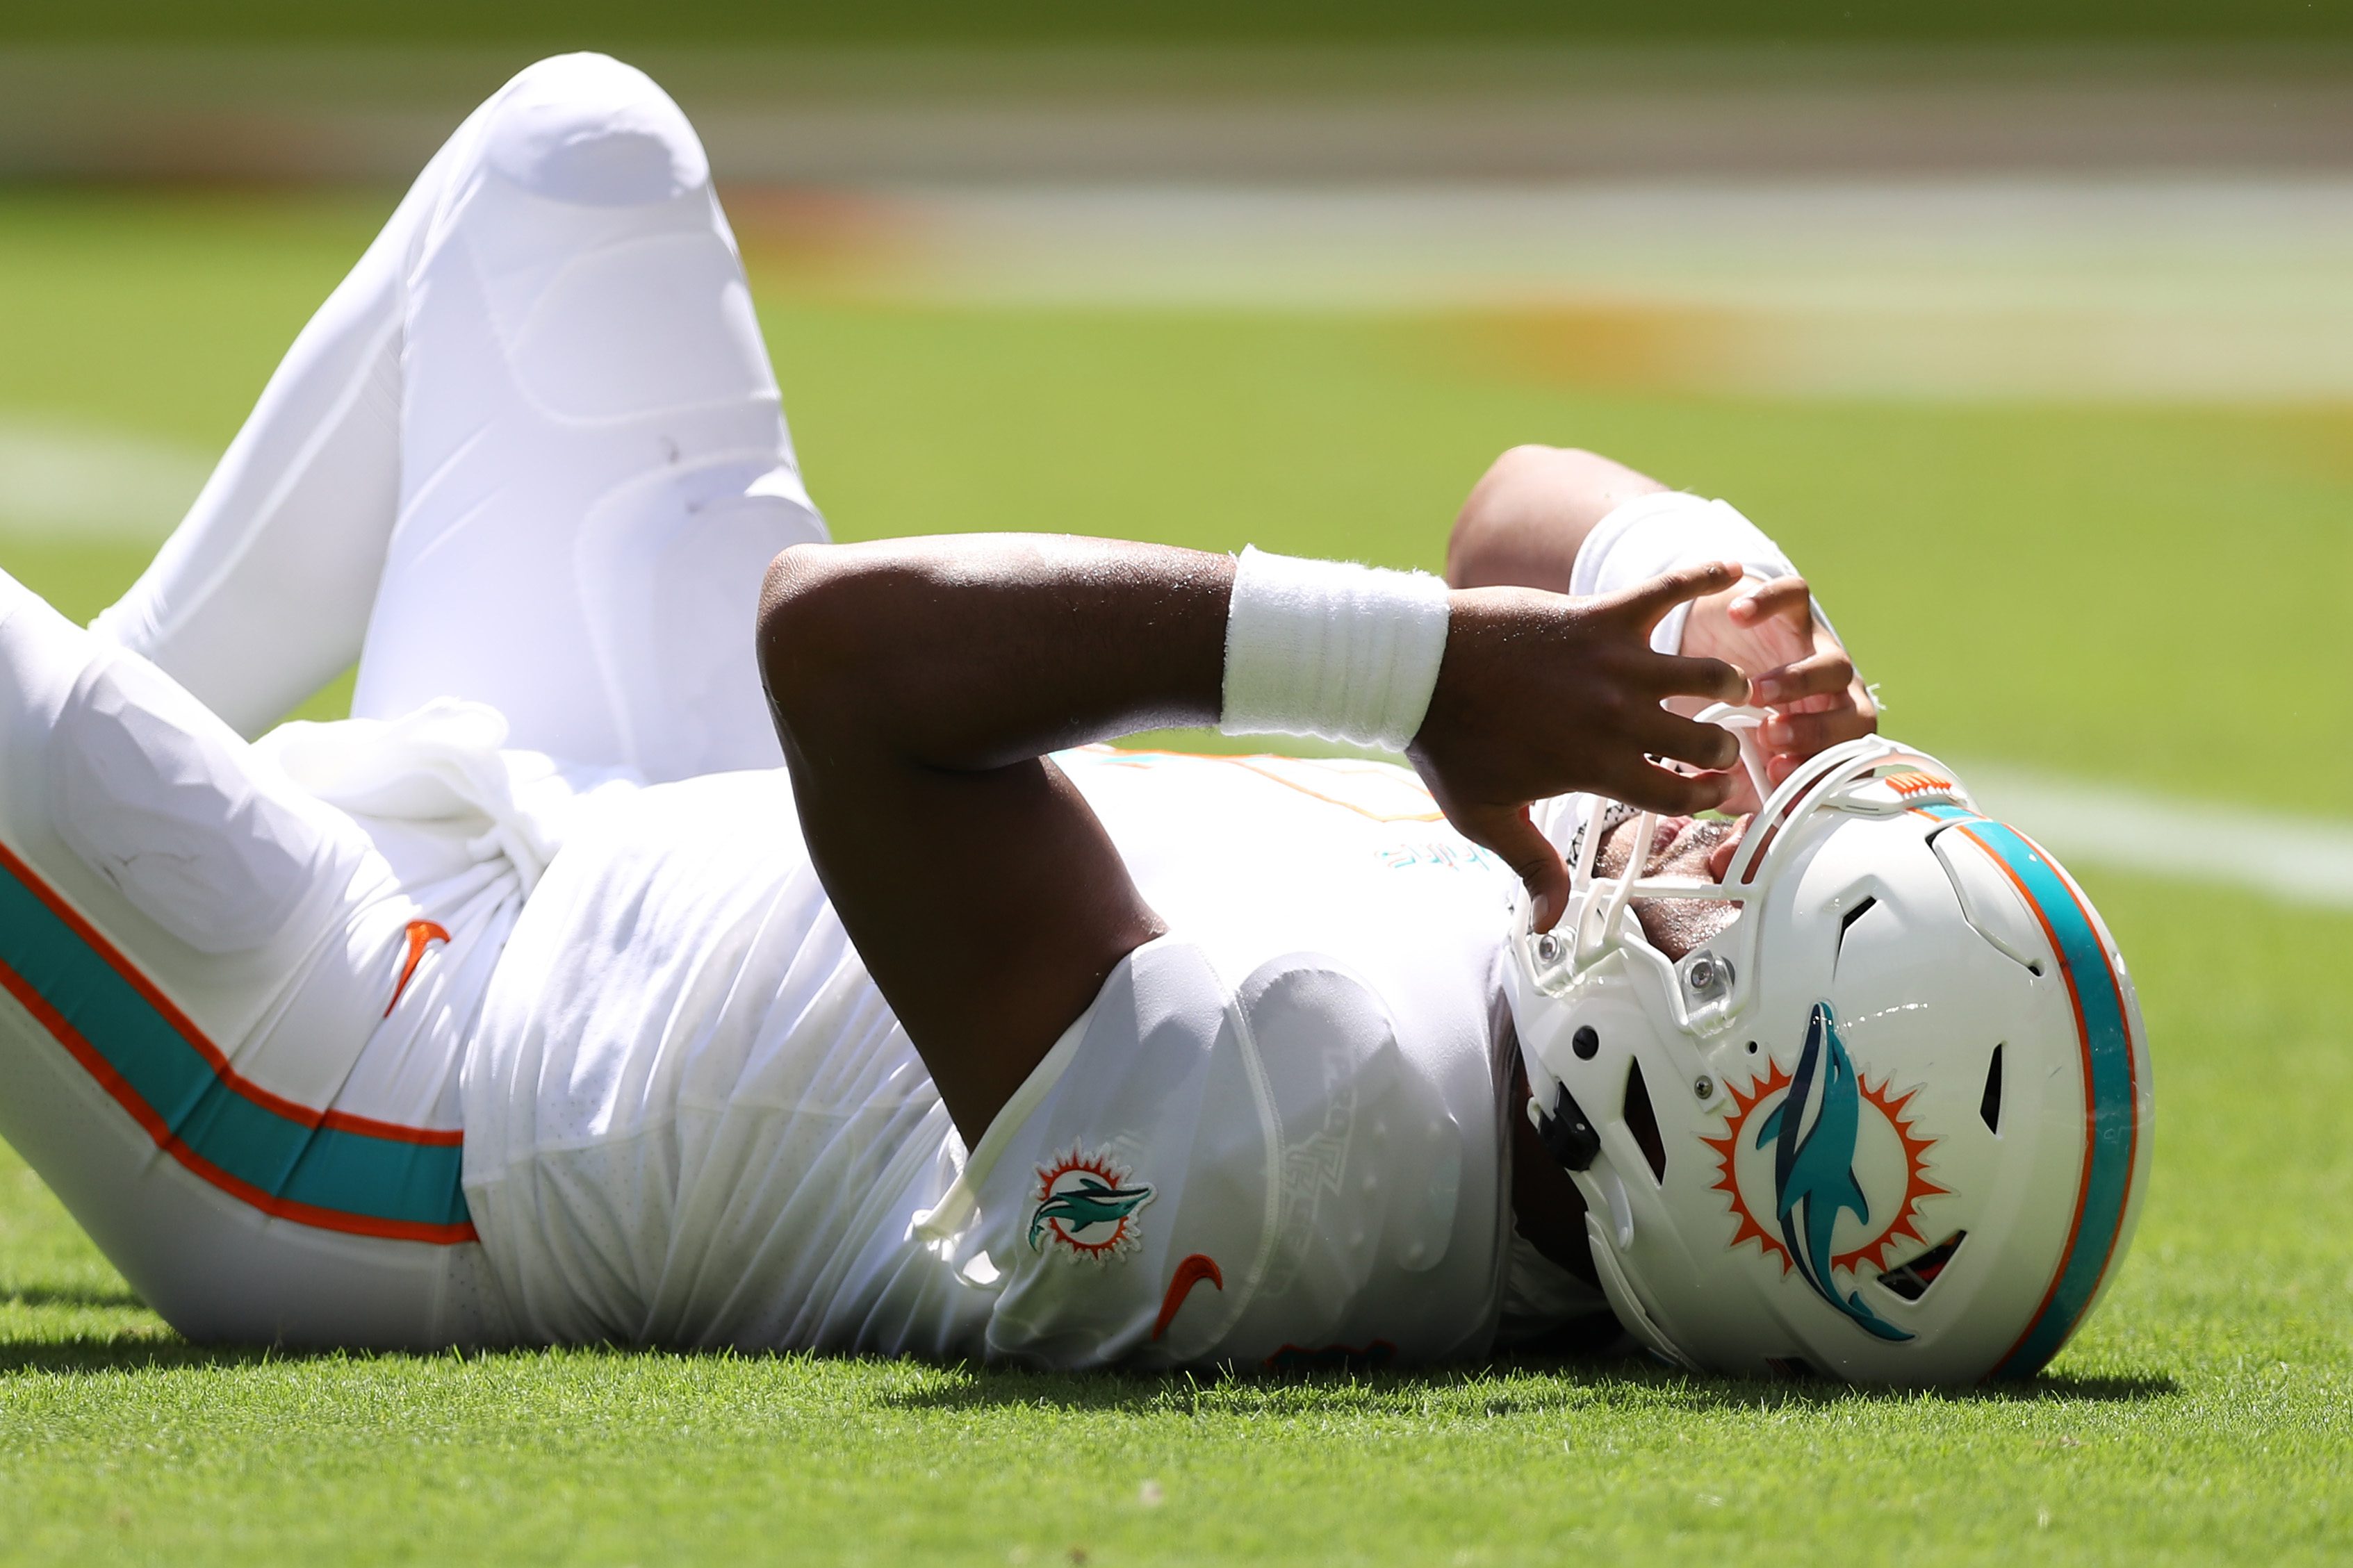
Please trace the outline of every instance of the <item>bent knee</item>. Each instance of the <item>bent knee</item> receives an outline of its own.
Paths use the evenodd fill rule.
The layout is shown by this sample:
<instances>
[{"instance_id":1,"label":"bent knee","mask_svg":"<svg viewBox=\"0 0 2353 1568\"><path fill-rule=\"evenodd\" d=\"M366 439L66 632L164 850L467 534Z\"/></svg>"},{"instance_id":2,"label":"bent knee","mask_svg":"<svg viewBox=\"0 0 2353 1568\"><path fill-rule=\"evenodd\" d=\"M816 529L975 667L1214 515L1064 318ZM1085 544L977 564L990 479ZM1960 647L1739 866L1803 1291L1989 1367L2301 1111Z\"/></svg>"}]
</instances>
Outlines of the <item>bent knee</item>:
<instances>
[{"instance_id":1,"label":"bent knee","mask_svg":"<svg viewBox=\"0 0 2353 1568\"><path fill-rule=\"evenodd\" d=\"M525 68L505 88L491 115L484 156L492 168L521 187L549 199L587 205L637 205L667 200L703 185L709 179L708 158L683 111L646 73L602 54L582 52L545 58Z\"/></svg>"}]
</instances>

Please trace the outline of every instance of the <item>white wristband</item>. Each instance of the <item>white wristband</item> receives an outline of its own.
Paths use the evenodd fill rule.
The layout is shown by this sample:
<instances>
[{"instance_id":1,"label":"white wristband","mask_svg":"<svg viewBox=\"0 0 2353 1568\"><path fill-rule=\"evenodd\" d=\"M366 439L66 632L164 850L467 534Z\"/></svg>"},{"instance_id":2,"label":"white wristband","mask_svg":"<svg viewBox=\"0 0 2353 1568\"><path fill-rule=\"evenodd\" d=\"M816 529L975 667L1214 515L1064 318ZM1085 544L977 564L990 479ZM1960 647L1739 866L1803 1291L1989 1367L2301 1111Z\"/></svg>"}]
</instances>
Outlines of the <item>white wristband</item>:
<instances>
[{"instance_id":1,"label":"white wristband","mask_svg":"<svg viewBox=\"0 0 2353 1568\"><path fill-rule=\"evenodd\" d=\"M1240 556L1229 601L1220 730L1228 734L1282 733L1310 735L1394 750L1403 750L1421 726L1443 657L1449 621L1448 589L1430 575L1271 554L1250 547Z\"/></svg>"},{"instance_id":2,"label":"white wristband","mask_svg":"<svg viewBox=\"0 0 2353 1568\"><path fill-rule=\"evenodd\" d=\"M1797 573L1778 545L1729 503L1678 490L1641 495L1619 505L1597 522L1583 543L1572 569L1571 593L1581 595L1609 595L1682 567L1723 560L1737 560L1750 575L1766 581ZM1676 607L1654 627L1651 643L1655 651L1679 653L1690 608L1687 604Z\"/></svg>"}]
</instances>

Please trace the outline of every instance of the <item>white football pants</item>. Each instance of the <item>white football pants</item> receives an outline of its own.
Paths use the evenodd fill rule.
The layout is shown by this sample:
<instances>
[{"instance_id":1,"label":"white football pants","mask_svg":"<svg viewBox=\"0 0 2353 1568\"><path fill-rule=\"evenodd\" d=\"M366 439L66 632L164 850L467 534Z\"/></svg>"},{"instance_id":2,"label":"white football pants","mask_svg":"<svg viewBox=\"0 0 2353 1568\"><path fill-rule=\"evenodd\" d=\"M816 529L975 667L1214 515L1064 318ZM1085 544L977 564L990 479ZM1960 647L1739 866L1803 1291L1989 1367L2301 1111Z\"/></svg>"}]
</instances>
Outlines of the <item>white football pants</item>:
<instances>
[{"instance_id":1,"label":"white football pants","mask_svg":"<svg viewBox=\"0 0 2353 1568\"><path fill-rule=\"evenodd\" d=\"M446 697L500 709L512 746L659 780L780 761L760 693L752 635L762 571L777 550L825 535L801 484L740 264L699 142L677 106L641 73L596 55L533 65L478 110L434 158L354 270L302 331L184 523L132 591L84 632L0 574L0 1128L139 1291L194 1339L402 1346L495 1342L506 1332L459 1188L455 1078L478 997L526 884L493 850L455 861L308 795L247 742L357 658L356 716L389 720Z\"/></svg>"}]
</instances>

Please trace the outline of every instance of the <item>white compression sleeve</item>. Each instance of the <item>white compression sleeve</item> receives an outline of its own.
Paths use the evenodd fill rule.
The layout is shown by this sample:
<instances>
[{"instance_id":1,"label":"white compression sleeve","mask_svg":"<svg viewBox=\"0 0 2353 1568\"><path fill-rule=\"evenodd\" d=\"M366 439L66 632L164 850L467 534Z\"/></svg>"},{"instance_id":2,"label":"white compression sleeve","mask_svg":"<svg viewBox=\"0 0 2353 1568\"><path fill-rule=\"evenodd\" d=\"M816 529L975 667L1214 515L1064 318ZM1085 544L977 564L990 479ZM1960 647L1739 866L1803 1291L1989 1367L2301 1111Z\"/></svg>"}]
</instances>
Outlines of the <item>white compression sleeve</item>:
<instances>
[{"instance_id":1,"label":"white compression sleeve","mask_svg":"<svg viewBox=\"0 0 2353 1568\"><path fill-rule=\"evenodd\" d=\"M1240 557L1229 602L1220 730L1229 734L1291 732L1402 751L1419 729L1437 679L1449 625L1448 587L1430 575L1271 554L1251 547Z\"/></svg>"},{"instance_id":2,"label":"white compression sleeve","mask_svg":"<svg viewBox=\"0 0 2353 1568\"><path fill-rule=\"evenodd\" d=\"M1797 574L1794 566L1780 547L1729 503L1675 490L1636 497L1614 509L1597 523L1583 543L1572 570L1571 592L1581 596L1614 593L1684 566L1722 560L1737 560L1750 576L1767 580ZM1680 651L1690 606L1686 603L1666 616L1653 631L1653 649L1672 654Z\"/></svg>"}]
</instances>

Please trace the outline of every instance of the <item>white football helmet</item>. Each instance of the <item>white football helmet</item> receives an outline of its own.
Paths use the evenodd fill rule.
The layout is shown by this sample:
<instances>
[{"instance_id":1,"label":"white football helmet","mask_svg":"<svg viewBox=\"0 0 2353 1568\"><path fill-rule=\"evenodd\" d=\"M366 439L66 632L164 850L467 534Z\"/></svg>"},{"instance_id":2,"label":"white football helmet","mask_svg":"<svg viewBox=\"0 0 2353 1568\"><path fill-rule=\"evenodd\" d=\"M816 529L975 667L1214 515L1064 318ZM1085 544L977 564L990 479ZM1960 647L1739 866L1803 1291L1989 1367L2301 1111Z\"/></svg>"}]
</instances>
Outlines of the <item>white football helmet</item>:
<instances>
[{"instance_id":1,"label":"white football helmet","mask_svg":"<svg viewBox=\"0 0 2353 1568\"><path fill-rule=\"evenodd\" d=\"M1656 816L1641 816L1625 876L1599 879L1593 869L1608 802L1591 802L1565 915L1550 931L1532 931L1523 893L1511 938L1510 1001L1532 1093L1528 1114L1584 1194L1596 1268L1621 1323L1662 1357L1700 1370L1926 1384L2033 1375L2050 1361L2094 1306L2128 1246L2149 1172L2152 1096L2146 1040L2131 980L2106 930L2073 879L2023 834L1980 816L1951 772L1924 754L1874 736L1826 750L1770 793L1720 884L1644 879ZM1727 928L1676 963L1650 944L1629 906L1636 898L1734 900L1741 911ZM1718 708L1703 716L1739 730L1758 721L1754 710Z\"/></svg>"}]
</instances>

